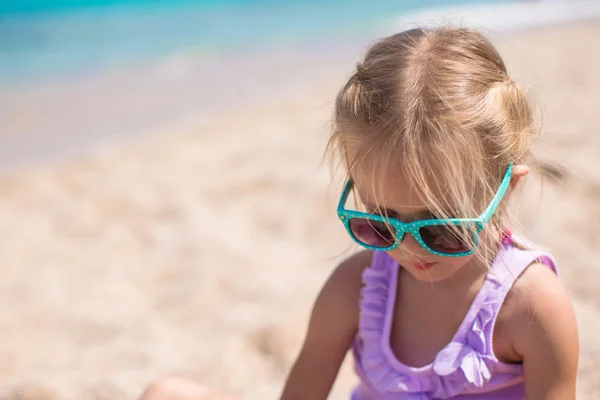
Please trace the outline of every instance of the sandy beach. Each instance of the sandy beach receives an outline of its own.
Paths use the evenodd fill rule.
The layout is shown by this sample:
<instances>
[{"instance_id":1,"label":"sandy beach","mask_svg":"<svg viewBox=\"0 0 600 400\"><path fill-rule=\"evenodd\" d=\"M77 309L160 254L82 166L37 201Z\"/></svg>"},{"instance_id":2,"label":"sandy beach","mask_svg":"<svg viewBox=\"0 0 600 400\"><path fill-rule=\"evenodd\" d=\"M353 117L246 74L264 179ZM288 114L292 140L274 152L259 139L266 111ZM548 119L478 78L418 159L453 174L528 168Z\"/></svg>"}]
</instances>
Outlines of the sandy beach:
<instances>
[{"instance_id":1,"label":"sandy beach","mask_svg":"<svg viewBox=\"0 0 600 400\"><path fill-rule=\"evenodd\" d=\"M333 213L341 182L330 183L330 171L320 160L327 137L333 97L359 55L345 51L321 64L318 57L278 64L275 80L283 83L301 67L305 75L265 97L223 107L219 113L207 113L198 105L202 117L182 129L149 136L142 135L82 157L53 160L9 170L0 177L0 275L0 400L134 400L149 381L168 372L191 377L223 391L249 400L276 399L286 374L300 346L312 302L322 283L340 259L355 249ZM563 281L571 293L579 324L581 347L578 400L600 399L600 220L600 158L600 94L600 21L492 35L516 80L529 90L543 117L542 133L535 148L544 172L543 192L533 175L524 194L526 206L514 199L529 238L551 249L558 260ZM5 118L23 115L23 123L35 123L36 108L19 108L50 93L23 92L4 107ZM348 361L343 368L331 398L345 399L355 380ZM69 107L53 98L54 109ZM145 98L147 109L152 109L151 99ZM263 80L269 80L269 71L263 71Z\"/></svg>"}]
</instances>

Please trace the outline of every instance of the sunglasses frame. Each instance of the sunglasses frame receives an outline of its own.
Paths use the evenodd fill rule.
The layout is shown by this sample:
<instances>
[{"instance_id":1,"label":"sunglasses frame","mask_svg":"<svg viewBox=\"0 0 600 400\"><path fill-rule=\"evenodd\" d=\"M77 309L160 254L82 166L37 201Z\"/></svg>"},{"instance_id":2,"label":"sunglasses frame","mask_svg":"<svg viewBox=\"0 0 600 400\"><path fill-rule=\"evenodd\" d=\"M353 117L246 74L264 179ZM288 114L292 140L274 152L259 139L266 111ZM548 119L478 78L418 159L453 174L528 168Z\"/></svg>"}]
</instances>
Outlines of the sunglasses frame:
<instances>
[{"instance_id":1,"label":"sunglasses frame","mask_svg":"<svg viewBox=\"0 0 600 400\"><path fill-rule=\"evenodd\" d=\"M475 218L433 219L418 220L408 223L403 222L397 219L380 215L345 209L344 207L352 187L352 181L349 179L346 183L341 195L337 208L337 213L338 217L344 225L350 236L355 242L361 246L371 250L388 251L394 250L400 243L404 237L405 233L410 233L419 244L423 248L434 255L452 257L461 257L473 254L478 246L479 240L479 235L496 210L507 190L509 186L512 173L512 162L508 167L497 192L486 209L479 217ZM424 241L419 232L419 228L430 226L438 226L441 225L447 225L476 227L473 233L473 248L464 252L456 253L448 253L440 252L430 248ZM384 223L392 226L396 229L395 241L391 246L385 247L376 247L368 245L358 240L354 235L350 227L350 220L354 218L363 219Z\"/></svg>"}]
</instances>

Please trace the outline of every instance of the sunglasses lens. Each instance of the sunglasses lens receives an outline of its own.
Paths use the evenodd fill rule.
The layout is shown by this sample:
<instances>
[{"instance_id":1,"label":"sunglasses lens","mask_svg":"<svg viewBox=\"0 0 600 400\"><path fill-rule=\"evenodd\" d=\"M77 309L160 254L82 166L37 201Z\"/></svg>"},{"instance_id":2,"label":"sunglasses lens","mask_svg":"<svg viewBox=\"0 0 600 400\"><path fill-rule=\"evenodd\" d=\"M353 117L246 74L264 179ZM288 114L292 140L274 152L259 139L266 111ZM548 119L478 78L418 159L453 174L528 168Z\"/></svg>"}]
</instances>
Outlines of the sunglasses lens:
<instances>
[{"instance_id":1,"label":"sunglasses lens","mask_svg":"<svg viewBox=\"0 0 600 400\"><path fill-rule=\"evenodd\" d=\"M456 254L470 251L474 246L474 231L468 227L464 227L445 225L432 225L419 228L419 234L426 245L431 249L438 252L448 254Z\"/></svg>"},{"instance_id":2,"label":"sunglasses lens","mask_svg":"<svg viewBox=\"0 0 600 400\"><path fill-rule=\"evenodd\" d=\"M356 240L366 245L377 248L386 248L390 247L395 243L396 237L396 232L395 228L382 222L363 218L351 218L348 222L352 234Z\"/></svg>"}]
</instances>

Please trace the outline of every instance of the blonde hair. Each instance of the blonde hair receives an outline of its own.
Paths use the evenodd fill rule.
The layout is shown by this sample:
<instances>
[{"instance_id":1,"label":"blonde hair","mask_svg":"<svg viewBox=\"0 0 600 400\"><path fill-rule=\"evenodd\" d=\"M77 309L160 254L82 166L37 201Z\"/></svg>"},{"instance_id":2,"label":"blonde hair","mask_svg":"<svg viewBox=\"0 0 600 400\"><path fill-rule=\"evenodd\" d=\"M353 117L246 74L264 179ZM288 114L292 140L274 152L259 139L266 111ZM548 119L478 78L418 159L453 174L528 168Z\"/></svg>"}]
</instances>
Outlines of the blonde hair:
<instances>
[{"instance_id":1,"label":"blonde hair","mask_svg":"<svg viewBox=\"0 0 600 400\"><path fill-rule=\"evenodd\" d=\"M440 218L480 216L493 197L510 163L524 164L529 157L534 130L531 110L523 90L509 77L503 60L488 39L480 33L469 29L442 27L408 30L383 39L372 46L337 96L333 121L333 130L327 148L330 155L338 154L348 174L366 168L366 162L374 175L400 171L415 187ZM503 200L489 225L499 227L506 222L507 209ZM447 183L442 199L433 195L432 179Z\"/></svg>"}]
</instances>

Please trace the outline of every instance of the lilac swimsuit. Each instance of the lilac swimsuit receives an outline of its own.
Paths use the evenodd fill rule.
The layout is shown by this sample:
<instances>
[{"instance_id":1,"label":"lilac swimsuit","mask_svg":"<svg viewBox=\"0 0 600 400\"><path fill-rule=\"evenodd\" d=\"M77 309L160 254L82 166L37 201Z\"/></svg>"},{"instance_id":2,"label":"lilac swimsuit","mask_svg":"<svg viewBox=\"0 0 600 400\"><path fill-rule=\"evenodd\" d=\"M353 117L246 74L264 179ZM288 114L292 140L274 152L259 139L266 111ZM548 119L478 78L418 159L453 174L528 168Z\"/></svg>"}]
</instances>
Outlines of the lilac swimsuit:
<instances>
[{"instance_id":1,"label":"lilac swimsuit","mask_svg":"<svg viewBox=\"0 0 600 400\"><path fill-rule=\"evenodd\" d=\"M513 244L513 239L509 238L503 242L486 278L465 317L450 343L438 353L433 363L419 368L403 365L394 355L390 346L390 335L399 266L384 252L374 251L372 265L364 271L360 305L359 330L353 344L356 371L361 381L353 392L350 400L420 400L439 399L472 400L482 399L491 400L516 400L524 398L523 366L519 364L504 364L496 358L492 349L492 334L498 313L506 296L518 276L535 260L543 263L557 273L555 260L546 252L520 249Z\"/></svg>"}]
</instances>

